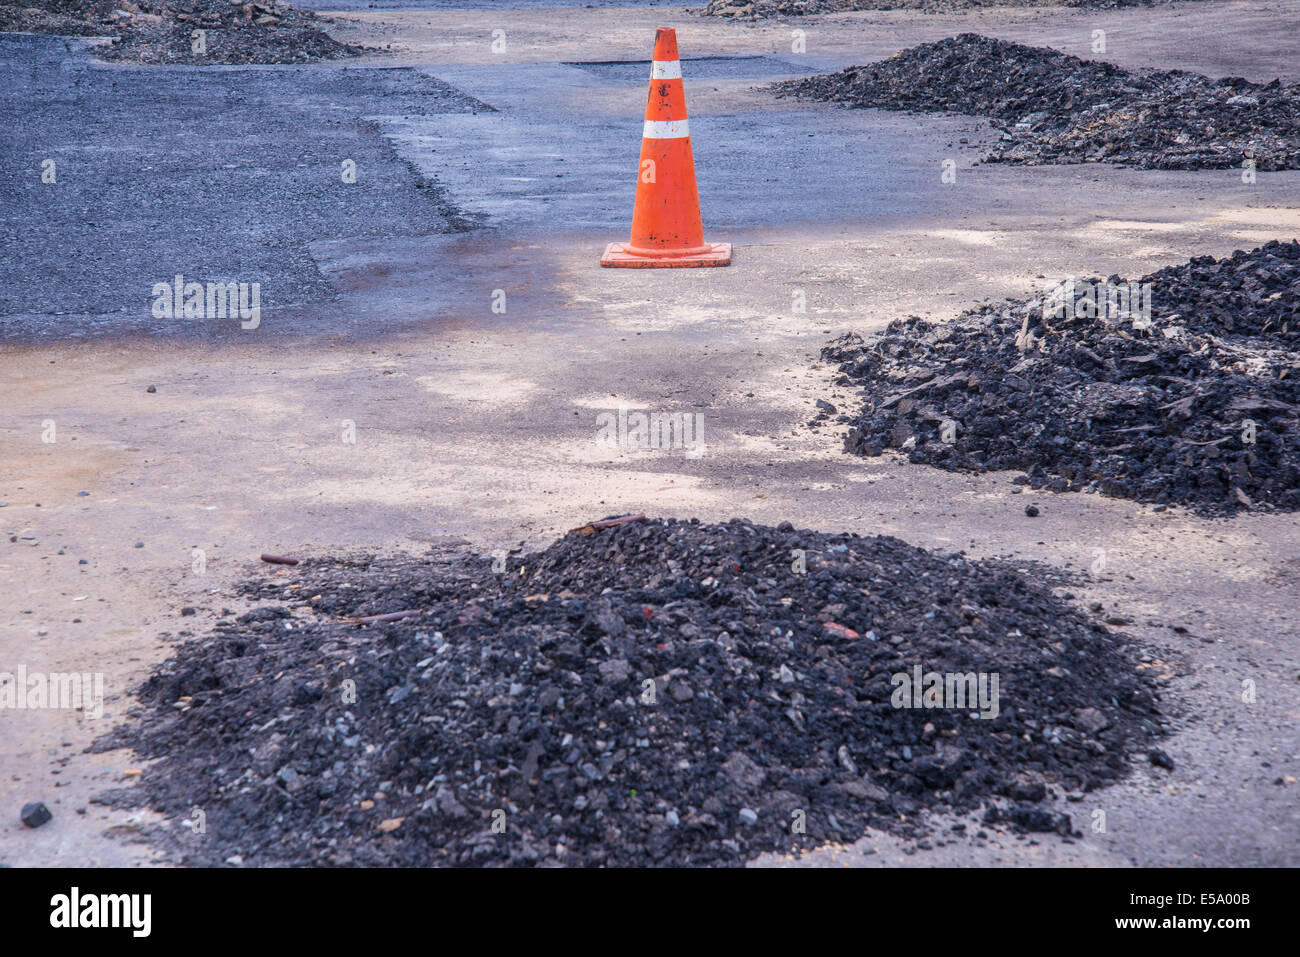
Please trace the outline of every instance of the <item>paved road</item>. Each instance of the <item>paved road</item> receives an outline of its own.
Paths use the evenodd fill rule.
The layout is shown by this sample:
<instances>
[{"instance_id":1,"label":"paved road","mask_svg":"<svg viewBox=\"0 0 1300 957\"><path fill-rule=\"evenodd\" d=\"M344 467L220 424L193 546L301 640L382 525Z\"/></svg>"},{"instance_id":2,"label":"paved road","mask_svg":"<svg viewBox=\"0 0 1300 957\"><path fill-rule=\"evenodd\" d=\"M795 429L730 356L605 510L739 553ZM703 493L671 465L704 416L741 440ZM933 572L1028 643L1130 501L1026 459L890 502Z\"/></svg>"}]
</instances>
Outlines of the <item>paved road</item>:
<instances>
[{"instance_id":1,"label":"paved road","mask_svg":"<svg viewBox=\"0 0 1300 957\"><path fill-rule=\"evenodd\" d=\"M10 132L0 142L4 200L0 205L0 339L63 338L147 330L160 334L228 336L240 331L230 322L154 318L152 287L181 273L187 280L258 283L262 308L289 322L290 306L329 299L335 294L307 252L306 243L326 238L445 233L465 225L445 199L392 150L375 125L386 115L413 118L486 109L438 81L408 69L207 67L139 68L109 66L93 60L91 45L56 37L0 34L0 115L6 116ZM355 183L344 182L342 163L355 163ZM46 161L53 161L54 183L42 181Z\"/></svg>"},{"instance_id":2,"label":"paved road","mask_svg":"<svg viewBox=\"0 0 1300 957\"><path fill-rule=\"evenodd\" d=\"M1019 294L1078 270L1128 273L1300 233L1300 173L1264 174L1253 188L1223 174L1126 171L1103 166L1021 168L977 165L980 119L880 115L772 100L755 74L700 76L687 84L707 232L737 244L735 265L719 270L605 271L596 264L602 247L628 230L644 84L573 62L643 58L660 18L679 24L688 56L767 56L772 78L797 67L785 28L706 23L669 12L587 9L514 14L506 56L487 50L496 11L365 13L358 29L382 29L408 71L359 81L357 111L340 67L282 70L257 93L289 112L256 117L240 92L258 70L174 83L167 72L112 70L122 103L98 88L108 71L59 46L4 76L63 90L49 114L75 117L82 93L115 123L67 123L53 142L119 190L136 189L111 161L121 153L141 167L180 157L172 175L219 208L201 182L238 156L239 210L282 230L264 250L272 277L324 279L331 298L301 303L293 325L270 316L257 332L195 342L166 328L101 343L0 344L0 579L25 586L0 597L0 662L104 672L114 719L128 706L127 688L167 653L168 635L205 628L235 601L232 583L268 571L258 552L333 555L357 549L418 550L433 540L466 539L482 550L544 543L590 517L632 511L897 535L918 545L1085 568L1104 547L1112 575L1080 585L1078 598L1129 618L1167 685L1174 775L1139 762L1130 780L1064 808L1088 834L1083 841L962 840L918 852L873 834L859 847L819 851L815 863L1300 864L1298 708L1300 516L1245 516L1218 522L1082 495L1043 496L1031 521L1008 475L968 476L843 455L834 433L806 429L816 399L856 403L817 358L829 334L872 330L908 312L942 318L980 300ZM1247 0L1155 10L994 12L962 19L899 14L822 22L806 56L831 65L859 61L968 27L1025 41L1084 46L1095 24L1107 29L1117 62L1263 77L1295 61L1296 7ZM69 714L25 711L0 733L0 808L44 798L56 819L34 833L0 815L0 860L12 863L128 861L134 852L104 828L139 826L88 801L131 765L129 756L80 754L99 729ZM72 244L94 267L30 260L3 284L76 291L81 270L131 294L149 273L133 244L166 252L169 229L141 230L156 214L119 205L82 232L62 199ZM604 451L594 444L596 414L620 405L705 412L709 453L698 459ZM340 151L335 136L388 178L362 211L349 211L313 170ZM161 196L187 249L218 264L241 261L221 215L186 228L177 197ZM192 82L218 95L254 145L212 134L197 103L175 94ZM299 175L313 199L265 187ZM412 183L433 182L444 206L420 201ZM496 109L476 114L435 79ZM940 184L940 161L957 159L957 184ZM24 230L40 227L40 206L26 200ZM483 227L456 233L443 208ZM108 190L60 176L92 199ZM1257 702L1241 701L1242 680L1256 682ZM134 262L127 282L103 264ZM46 421L58 423L59 442L41 441ZM1106 811L1107 832L1091 832L1094 811ZM342 422L355 425L356 444L340 442ZM205 573L193 571L193 549L206 551Z\"/></svg>"}]
</instances>

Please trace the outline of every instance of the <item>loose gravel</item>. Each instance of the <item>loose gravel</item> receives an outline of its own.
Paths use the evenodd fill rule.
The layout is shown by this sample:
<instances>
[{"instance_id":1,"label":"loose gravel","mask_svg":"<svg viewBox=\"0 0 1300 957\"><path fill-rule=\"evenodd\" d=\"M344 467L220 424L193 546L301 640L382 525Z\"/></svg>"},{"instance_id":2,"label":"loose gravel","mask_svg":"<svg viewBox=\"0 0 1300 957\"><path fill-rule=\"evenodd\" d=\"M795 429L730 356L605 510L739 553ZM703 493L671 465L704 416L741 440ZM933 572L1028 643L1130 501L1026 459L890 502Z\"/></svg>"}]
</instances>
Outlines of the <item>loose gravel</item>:
<instances>
[{"instance_id":1,"label":"loose gravel","mask_svg":"<svg viewBox=\"0 0 1300 957\"><path fill-rule=\"evenodd\" d=\"M1300 242L1274 242L1218 260L1205 256L1143 276L1134 287L1119 276L1070 281L1036 298L971 309L951 323L935 324L913 317L894 321L878 336L845 335L825 349L822 357L839 365L842 383L863 388L862 410L846 417L845 450L870 457L895 449L912 461L953 471L1021 470L1020 482L1054 491L1086 491L1166 506L1177 503L1204 514L1300 509Z\"/></svg>"},{"instance_id":2,"label":"loose gravel","mask_svg":"<svg viewBox=\"0 0 1300 957\"><path fill-rule=\"evenodd\" d=\"M1300 168L1300 85L1259 84L1237 77L1214 79L1182 70L1131 72L1106 62L1084 60L1051 49L1032 47L968 33L907 49L881 62L828 74L780 82L770 87L777 95L828 101L855 108L988 115L1003 135L985 161L1025 164L1104 162L1144 169L1223 169L1252 166L1257 172Z\"/></svg>"},{"instance_id":3,"label":"loose gravel","mask_svg":"<svg viewBox=\"0 0 1300 957\"><path fill-rule=\"evenodd\" d=\"M739 864L760 854L857 839L868 825L919 835L931 811L979 812L1013 830L1078 836L1063 799L1117 781L1160 733L1158 690L1129 639L1078 610L1032 570L927 552L899 541L758 525L737 519L725 524L655 519L571 532L540 553L511 558L497 575L488 559L461 553L414 559L313 560L261 576L245 589L257 608L184 645L141 689L138 718L101 746L129 745L151 764L137 787L104 797L119 804L148 804L177 822L203 808L208 833L174 840L189 863L552 865ZM997 676L996 706L896 707L897 678L914 672Z\"/></svg>"},{"instance_id":4,"label":"loose gravel","mask_svg":"<svg viewBox=\"0 0 1300 957\"><path fill-rule=\"evenodd\" d=\"M231 4L228 0L8 0L0 4L0 31L111 37L115 42L99 51L104 59L133 63L206 65L255 63L262 64L300 63L359 55L363 48L333 40L324 29L327 20L278 0L253 0Z\"/></svg>"}]
</instances>

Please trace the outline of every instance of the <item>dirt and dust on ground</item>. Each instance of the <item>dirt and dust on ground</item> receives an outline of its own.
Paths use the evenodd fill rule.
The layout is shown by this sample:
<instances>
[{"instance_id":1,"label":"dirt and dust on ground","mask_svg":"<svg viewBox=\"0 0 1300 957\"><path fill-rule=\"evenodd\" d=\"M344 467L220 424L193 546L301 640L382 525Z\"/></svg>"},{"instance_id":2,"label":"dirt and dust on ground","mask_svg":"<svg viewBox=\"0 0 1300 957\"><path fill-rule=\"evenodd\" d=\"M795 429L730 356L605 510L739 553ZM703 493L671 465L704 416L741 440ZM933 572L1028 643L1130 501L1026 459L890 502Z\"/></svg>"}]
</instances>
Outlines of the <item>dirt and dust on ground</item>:
<instances>
[{"instance_id":1,"label":"dirt and dust on ground","mask_svg":"<svg viewBox=\"0 0 1300 957\"><path fill-rule=\"evenodd\" d=\"M698 10L702 15L754 20L793 16L810 16L851 12L905 10L933 13L951 13L957 11L1001 7L1039 7L1052 6L1101 10L1156 5L1173 0L709 0L708 4Z\"/></svg>"},{"instance_id":2,"label":"dirt and dust on ground","mask_svg":"<svg viewBox=\"0 0 1300 957\"><path fill-rule=\"evenodd\" d=\"M977 164L957 143L989 134L987 120L779 100L755 85L798 74L786 27L675 14L693 49L726 63L688 86L706 224L738 250L730 269L616 276L597 265L603 244L627 234L648 64L607 76L611 57L640 62L665 14L621 9L518 12L502 55L489 49L497 10L357 12L353 18L401 48L402 69L143 69L85 62L85 46L48 37L5 38L6 76L45 96L45 123L25 122L21 169L60 156L58 184L29 177L5 223L5 355L0 574L20 583L0 615L0 661L105 674L105 725L141 701L135 752L82 750L104 726L50 710L8 715L0 744L0 840L5 864L130 862L122 831L147 832L160 862L417 861L436 845L490 864L596 862L624 833L637 860L785 863L878 862L888 864L1295 864L1295 587L1300 575L1296 512L1241 507L1230 519L1101 495L1040 495L1033 516L1005 473L918 467L899 456L847 456L836 430L804 428L817 397L854 410L860 388L817 355L837 331L869 334L910 313L940 325L974 302L1032 297L1033 275L1141 274L1286 238L1300 228L1297 172L1131 170L1115 166ZM1188 4L1166 19L1143 12L978 11L978 29L1036 46L1085 45L1093 24L1107 28L1114 59L1266 81L1288 67L1286 6ZM923 669L1000 667L1035 691L993 720L875 707L881 673L907 674L909 648ZM226 319L149 322L151 284L175 273L260 279L269 262L290 287L321 292L266 312L257 331ZM813 47L821 73L966 31L967 20L845 15ZM597 447L591 419L619 406L699 409L711 437L707 456ZM634 511L676 518L561 538L586 518ZM210 100L231 103L219 151L192 130ZM1248 304L1277 292L1266 261L1234 288ZM804 831L778 828L774 789L804 803ZM177 754L176 727L191 729L212 775ZM1077 674L1153 697L1092 697ZM837 707L856 709L886 744L855 736ZM221 841L182 843L198 809ZM498 577L485 553L526 539ZM257 566L265 549L304 557L299 567ZM29 829L18 809L43 801L54 817ZM687 717L724 736L716 754L693 735ZM915 622L893 620L873 603L897 596ZM1081 641L1098 644L1097 672L1078 672ZM868 697L838 677L875 667ZM179 226L197 265L173 270ZM1277 338L1283 309L1245 330ZM338 169L350 156L361 174L349 198ZM940 183L941 160L957 157L956 189ZM116 807L89 797L136 784ZM132 83L173 99L112 95ZM183 204L196 194L212 202L187 222ZM649 739L690 766L641 753ZM429 545L467 539L475 557ZM326 834L293 801L319 806ZM124 334L73 342L87 328ZM494 811L519 835L492 833ZM727 701L747 723L710 709Z\"/></svg>"},{"instance_id":3,"label":"dirt and dust on ground","mask_svg":"<svg viewBox=\"0 0 1300 957\"><path fill-rule=\"evenodd\" d=\"M1200 257L1131 282L1119 276L1070 279L1033 299L975 308L948 323L934 324L914 317L894 321L878 336L847 335L822 352L863 395L866 407L841 419L849 424L844 448L855 455L878 456L888 449L901 451L910 461L953 470L1024 470L1016 480L1034 489L1096 493L1220 514L1244 509L1297 510L1300 502L1300 246L1294 239L1223 258Z\"/></svg>"},{"instance_id":4,"label":"dirt and dust on ground","mask_svg":"<svg viewBox=\"0 0 1300 957\"><path fill-rule=\"evenodd\" d=\"M0 31L41 33L111 38L113 42L99 53L104 59L128 63L179 64L301 63L360 55L362 47L334 40L324 29L327 20L310 11L272 0L96 0L3 0L0 4Z\"/></svg>"},{"instance_id":5,"label":"dirt and dust on ground","mask_svg":"<svg viewBox=\"0 0 1300 957\"><path fill-rule=\"evenodd\" d=\"M907 49L884 61L831 74L785 81L772 87L780 95L831 101L852 107L927 112L950 112L990 116L1003 137L986 161L1029 164L1107 162L1143 169L1222 169L1241 167L1263 171L1300 168L1300 84L1254 83L1240 77L1211 78L1181 70L1133 72L1100 60L1085 60L1062 53L968 33Z\"/></svg>"},{"instance_id":6,"label":"dirt and dust on ground","mask_svg":"<svg viewBox=\"0 0 1300 957\"><path fill-rule=\"evenodd\" d=\"M976 811L1013 829L1078 837L1064 802L1123 778L1133 762L1169 761L1152 743L1162 734L1157 689L1132 640L1070 606L1063 576L918 549L894 538L828 534L736 520L716 525L636 516L578 528L539 553L310 561L244 586L256 608L185 644L139 691L144 707L101 747L131 747L152 765L137 787L106 797L183 821L194 807L206 809L206 841L173 841L188 863L300 864L739 864L758 855L856 839L868 825L918 835L923 810Z\"/></svg>"}]
</instances>

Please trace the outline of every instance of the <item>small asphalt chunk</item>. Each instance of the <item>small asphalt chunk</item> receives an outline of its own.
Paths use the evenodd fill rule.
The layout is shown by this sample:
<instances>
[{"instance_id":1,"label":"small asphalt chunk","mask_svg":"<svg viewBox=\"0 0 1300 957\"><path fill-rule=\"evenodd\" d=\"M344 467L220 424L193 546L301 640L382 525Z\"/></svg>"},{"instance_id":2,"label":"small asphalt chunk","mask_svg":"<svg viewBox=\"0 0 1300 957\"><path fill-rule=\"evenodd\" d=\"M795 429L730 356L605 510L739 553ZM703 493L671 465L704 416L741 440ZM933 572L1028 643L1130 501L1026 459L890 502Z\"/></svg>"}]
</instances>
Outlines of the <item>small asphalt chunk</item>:
<instances>
[{"instance_id":1,"label":"small asphalt chunk","mask_svg":"<svg viewBox=\"0 0 1300 957\"><path fill-rule=\"evenodd\" d=\"M1091 734L1095 735L1110 726L1109 719L1100 711L1095 708L1089 707L1076 710L1074 714L1076 725Z\"/></svg>"},{"instance_id":2,"label":"small asphalt chunk","mask_svg":"<svg viewBox=\"0 0 1300 957\"><path fill-rule=\"evenodd\" d=\"M599 664L598 670L603 680L613 683L623 682L628 678L630 671L628 661L621 659L612 659ZM514 692L512 685L512 694L522 693L523 686L519 685L519 692Z\"/></svg>"},{"instance_id":3,"label":"small asphalt chunk","mask_svg":"<svg viewBox=\"0 0 1300 957\"><path fill-rule=\"evenodd\" d=\"M30 802L22 807L20 816L23 824L30 828L37 828L51 820L53 815L42 802Z\"/></svg>"},{"instance_id":4,"label":"small asphalt chunk","mask_svg":"<svg viewBox=\"0 0 1300 957\"><path fill-rule=\"evenodd\" d=\"M1035 505L1032 504L1025 507L1024 511L1026 516L1033 518L1038 516L1040 513L1039 508Z\"/></svg>"},{"instance_id":5,"label":"small asphalt chunk","mask_svg":"<svg viewBox=\"0 0 1300 957\"><path fill-rule=\"evenodd\" d=\"M1176 768L1173 759L1164 751L1160 749L1150 749L1148 756L1149 760L1152 765L1172 771Z\"/></svg>"},{"instance_id":6,"label":"small asphalt chunk","mask_svg":"<svg viewBox=\"0 0 1300 957\"><path fill-rule=\"evenodd\" d=\"M1047 790L1043 782L1033 781L1017 782L1009 794L1012 800L1021 803L1038 803L1044 801L1047 795Z\"/></svg>"}]
</instances>

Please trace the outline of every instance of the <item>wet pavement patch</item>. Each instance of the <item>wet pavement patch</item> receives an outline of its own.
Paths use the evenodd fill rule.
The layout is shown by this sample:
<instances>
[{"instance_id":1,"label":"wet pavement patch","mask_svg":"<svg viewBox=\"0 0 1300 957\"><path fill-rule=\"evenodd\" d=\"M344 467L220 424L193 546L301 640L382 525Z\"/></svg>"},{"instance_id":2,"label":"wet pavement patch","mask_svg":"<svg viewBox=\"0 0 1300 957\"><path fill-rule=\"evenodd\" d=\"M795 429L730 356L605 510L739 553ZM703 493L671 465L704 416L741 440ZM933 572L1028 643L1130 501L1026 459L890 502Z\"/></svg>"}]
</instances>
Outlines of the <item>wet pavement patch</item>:
<instances>
[{"instance_id":1,"label":"wet pavement patch","mask_svg":"<svg viewBox=\"0 0 1300 957\"><path fill-rule=\"evenodd\" d=\"M465 215L395 153L372 117L476 112L491 108L416 70L331 67L111 67L96 63L80 42L53 37L0 35L0 108L11 127L0 148L4 168L27 172L10 177L0 215L0 339L146 332L170 335L240 335L239 320L155 316L155 283L187 282L259 284L261 311L330 298L334 293L305 248L312 241L329 238L445 233L467 228Z\"/></svg>"},{"instance_id":2,"label":"wet pavement patch","mask_svg":"<svg viewBox=\"0 0 1300 957\"><path fill-rule=\"evenodd\" d=\"M1026 46L969 33L907 49L883 61L830 74L780 82L771 88L779 95L836 102L849 107L924 112L948 112L991 116L1003 139L985 160L1023 164L1104 162L1144 169L1224 169L1252 164L1251 169L1264 171L1300 168L1300 85L1257 84L1235 76L1215 79L1184 71L1128 71L1102 61L1087 61L1051 49Z\"/></svg>"},{"instance_id":3,"label":"wet pavement patch","mask_svg":"<svg viewBox=\"0 0 1300 957\"><path fill-rule=\"evenodd\" d=\"M151 807L178 821L203 808L207 834L174 838L173 851L193 864L219 864L236 855L246 864L739 864L759 854L857 839L868 825L920 835L927 810L979 811L1019 829L1078 836L1062 800L1120 779L1159 734L1158 689L1130 639L1077 610L1042 571L924 551L892 538L833 535L735 520L719 525L642 518L612 527L576 529L539 553L497 559L449 550L421 558L310 560L247 583L254 609L185 644L141 688L135 718L98 746L130 746L152 763L135 788L102 796L102 802Z\"/></svg>"},{"instance_id":4,"label":"wet pavement patch","mask_svg":"<svg viewBox=\"0 0 1300 957\"><path fill-rule=\"evenodd\" d=\"M848 425L845 450L870 457L895 449L915 462L954 471L1024 470L1019 482L1054 491L1086 491L1162 505L1179 504L1205 514L1300 509L1300 242L1277 242L1217 260L1205 255L1130 282L1118 276L1067 281L1035 298L970 309L951 323L933 324L914 317L894 321L878 336L845 335L823 351L823 358L839 366L842 384L862 388L863 408L839 419ZM815 423L830 421L825 409Z\"/></svg>"}]
</instances>

